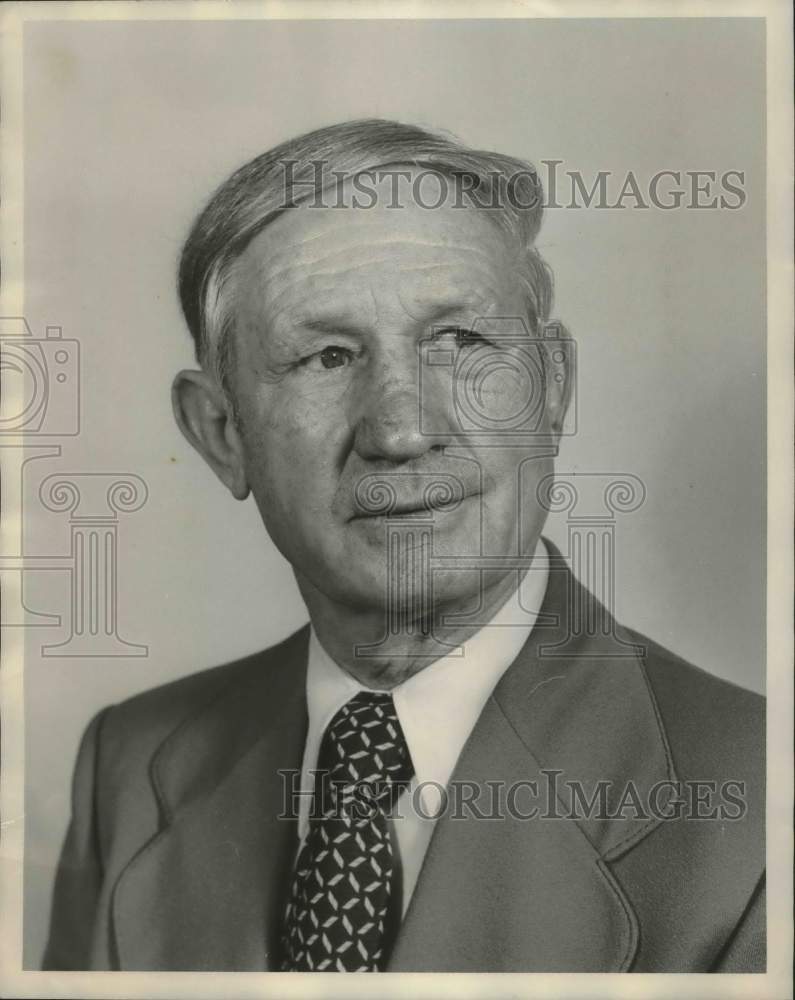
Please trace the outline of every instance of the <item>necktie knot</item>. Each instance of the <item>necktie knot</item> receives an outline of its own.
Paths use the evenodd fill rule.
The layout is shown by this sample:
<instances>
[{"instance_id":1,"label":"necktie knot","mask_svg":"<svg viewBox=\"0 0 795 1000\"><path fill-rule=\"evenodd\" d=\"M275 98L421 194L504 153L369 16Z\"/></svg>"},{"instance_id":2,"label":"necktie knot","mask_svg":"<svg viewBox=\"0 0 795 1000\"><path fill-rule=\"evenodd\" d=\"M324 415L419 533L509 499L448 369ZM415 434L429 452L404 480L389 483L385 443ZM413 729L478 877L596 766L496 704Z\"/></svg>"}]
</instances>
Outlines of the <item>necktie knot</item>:
<instances>
[{"instance_id":1,"label":"necktie knot","mask_svg":"<svg viewBox=\"0 0 795 1000\"><path fill-rule=\"evenodd\" d=\"M363 691L354 696L337 712L326 729L318 760L318 803L322 815L341 814L361 817L374 806L388 811L411 780L414 770L405 737L396 712L392 696L387 693Z\"/></svg>"}]
</instances>

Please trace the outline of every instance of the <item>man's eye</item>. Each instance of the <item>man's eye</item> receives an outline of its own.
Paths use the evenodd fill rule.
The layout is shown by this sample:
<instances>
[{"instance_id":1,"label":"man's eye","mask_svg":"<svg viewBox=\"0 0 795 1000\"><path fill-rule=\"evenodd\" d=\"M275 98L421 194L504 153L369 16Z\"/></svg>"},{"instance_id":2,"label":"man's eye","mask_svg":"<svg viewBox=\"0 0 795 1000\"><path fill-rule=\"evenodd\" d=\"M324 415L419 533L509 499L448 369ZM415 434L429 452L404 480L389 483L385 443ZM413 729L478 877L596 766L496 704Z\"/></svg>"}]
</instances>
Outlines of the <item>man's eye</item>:
<instances>
[{"instance_id":1,"label":"man's eye","mask_svg":"<svg viewBox=\"0 0 795 1000\"><path fill-rule=\"evenodd\" d=\"M457 347L461 348L487 342L484 337L472 329L461 327L449 327L436 331L436 337L449 337L454 338Z\"/></svg>"},{"instance_id":2,"label":"man's eye","mask_svg":"<svg viewBox=\"0 0 795 1000\"><path fill-rule=\"evenodd\" d=\"M353 355L351 351L347 348L336 346L329 346L318 352L307 359L307 365L312 368L318 370L329 370L346 366L351 362Z\"/></svg>"}]
</instances>

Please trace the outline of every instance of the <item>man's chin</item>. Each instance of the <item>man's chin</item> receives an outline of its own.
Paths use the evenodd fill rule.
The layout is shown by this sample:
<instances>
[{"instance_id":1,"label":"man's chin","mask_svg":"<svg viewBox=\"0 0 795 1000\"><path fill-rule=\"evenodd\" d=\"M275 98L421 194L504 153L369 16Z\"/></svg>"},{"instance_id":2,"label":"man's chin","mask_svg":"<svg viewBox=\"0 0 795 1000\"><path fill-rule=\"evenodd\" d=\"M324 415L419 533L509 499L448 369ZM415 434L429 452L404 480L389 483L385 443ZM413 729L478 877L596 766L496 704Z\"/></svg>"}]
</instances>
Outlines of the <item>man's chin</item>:
<instances>
[{"instance_id":1,"label":"man's chin","mask_svg":"<svg viewBox=\"0 0 795 1000\"><path fill-rule=\"evenodd\" d=\"M321 566L317 564L310 577L314 586L334 602L359 612L369 613L424 616L432 614L434 607L455 609L456 613L475 611L481 606L481 589L490 585L481 572L471 567L471 560L480 551L481 541L478 526L463 510L447 517L373 517L352 519L332 552L327 550ZM434 564L438 558L469 564L470 568L440 568Z\"/></svg>"},{"instance_id":2,"label":"man's chin","mask_svg":"<svg viewBox=\"0 0 795 1000\"><path fill-rule=\"evenodd\" d=\"M356 573L356 565L348 562L344 579L337 574L319 577L315 586L337 605L364 616L383 618L385 629L400 631L411 623L431 620L446 611L464 615L477 612L484 604L481 574L475 571L447 570L430 573L419 571L417 567L394 564L388 570L385 564L372 561Z\"/></svg>"},{"instance_id":3,"label":"man's chin","mask_svg":"<svg viewBox=\"0 0 795 1000\"><path fill-rule=\"evenodd\" d=\"M387 516L381 515L352 518L346 525L346 541L351 548L361 548L368 553L367 559L380 559L384 564L405 558L410 562L417 559L417 553L431 553L447 556L473 556L479 551L481 530L481 510L478 497L466 497L457 507L449 510L444 509L407 511Z\"/></svg>"}]
</instances>

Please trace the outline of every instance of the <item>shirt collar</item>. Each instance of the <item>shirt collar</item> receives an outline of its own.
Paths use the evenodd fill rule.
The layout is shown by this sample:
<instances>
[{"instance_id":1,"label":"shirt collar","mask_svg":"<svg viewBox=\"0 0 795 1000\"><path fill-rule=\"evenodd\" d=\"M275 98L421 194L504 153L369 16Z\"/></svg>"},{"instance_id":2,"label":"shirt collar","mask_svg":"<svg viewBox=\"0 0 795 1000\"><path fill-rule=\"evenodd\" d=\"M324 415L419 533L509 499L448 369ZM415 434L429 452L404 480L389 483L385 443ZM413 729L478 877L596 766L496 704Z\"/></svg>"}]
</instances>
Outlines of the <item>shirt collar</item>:
<instances>
[{"instance_id":1,"label":"shirt collar","mask_svg":"<svg viewBox=\"0 0 795 1000\"><path fill-rule=\"evenodd\" d=\"M494 687L516 657L532 631L546 591L548 576L548 554L543 541L539 538L531 566L518 587L493 618L465 642L392 690L395 707L412 758L417 784L434 783L443 787L447 785L461 751ZM304 755L302 787L306 792L313 786L306 773L315 768L323 734L336 712L358 692L370 690L339 667L322 646L312 628L309 643L307 678L308 729ZM305 828L307 808L301 808L298 827ZM307 796L303 796L301 806L306 806Z\"/></svg>"}]
</instances>

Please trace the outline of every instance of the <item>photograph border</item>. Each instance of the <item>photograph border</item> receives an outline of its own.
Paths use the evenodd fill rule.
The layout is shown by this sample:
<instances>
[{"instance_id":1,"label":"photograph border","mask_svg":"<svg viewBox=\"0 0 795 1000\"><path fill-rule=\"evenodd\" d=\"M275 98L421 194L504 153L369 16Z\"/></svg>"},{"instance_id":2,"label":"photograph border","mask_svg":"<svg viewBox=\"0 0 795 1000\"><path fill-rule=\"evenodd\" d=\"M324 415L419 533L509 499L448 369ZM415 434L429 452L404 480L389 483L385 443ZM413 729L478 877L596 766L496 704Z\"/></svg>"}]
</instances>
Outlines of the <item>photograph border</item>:
<instances>
[{"instance_id":1,"label":"photograph border","mask_svg":"<svg viewBox=\"0 0 795 1000\"><path fill-rule=\"evenodd\" d=\"M781 998L791 995L792 946L793 680L792 596L793 398L792 371L793 292L792 81L792 13L786 0L750 2L641 2L507 3L503 2L417 3L337 2L253 3L195 2L183 5L155 0L121 3L8 2L0 11L3 110L0 169L4 192L0 228L3 262L1 316L24 316L24 284L22 34L26 22L48 20L229 20L262 19L548 18L761 17L767 21L767 687L767 743L768 971L764 974L489 974L381 974L377 992L386 1000L393 997L513 997L529 993L536 997L760 997ZM2 841L0 845L0 995L19 997L78 997L215 998L275 996L367 997L374 987L368 978L318 974L250 973L65 973L22 971L22 900L24 840L24 630L4 632L0 676L0 705L2 709ZM13 508L2 512L1 545L20 535L21 513Z\"/></svg>"}]
</instances>

